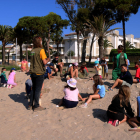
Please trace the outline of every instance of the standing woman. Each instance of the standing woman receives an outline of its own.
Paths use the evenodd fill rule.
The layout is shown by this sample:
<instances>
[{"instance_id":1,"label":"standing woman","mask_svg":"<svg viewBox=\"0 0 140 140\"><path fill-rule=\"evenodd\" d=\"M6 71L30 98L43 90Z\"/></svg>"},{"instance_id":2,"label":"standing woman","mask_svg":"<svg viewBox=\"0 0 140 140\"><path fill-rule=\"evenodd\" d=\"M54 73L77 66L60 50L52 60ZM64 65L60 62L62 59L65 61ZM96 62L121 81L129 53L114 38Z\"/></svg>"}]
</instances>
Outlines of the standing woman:
<instances>
[{"instance_id":1,"label":"standing woman","mask_svg":"<svg viewBox=\"0 0 140 140\"><path fill-rule=\"evenodd\" d=\"M32 51L31 52L31 64L30 69L31 77L33 85L33 93L31 97L32 101L31 106L28 107L29 110L34 109L34 111L39 111L47 109L40 106L39 105L39 99L44 79L44 75L46 71L45 69L45 65L48 63L49 59L48 60L44 50L42 46L42 41L41 37L37 36L35 37L34 37L33 41L33 45L34 47ZM33 103L34 101L34 105L33 107Z\"/></svg>"}]
</instances>

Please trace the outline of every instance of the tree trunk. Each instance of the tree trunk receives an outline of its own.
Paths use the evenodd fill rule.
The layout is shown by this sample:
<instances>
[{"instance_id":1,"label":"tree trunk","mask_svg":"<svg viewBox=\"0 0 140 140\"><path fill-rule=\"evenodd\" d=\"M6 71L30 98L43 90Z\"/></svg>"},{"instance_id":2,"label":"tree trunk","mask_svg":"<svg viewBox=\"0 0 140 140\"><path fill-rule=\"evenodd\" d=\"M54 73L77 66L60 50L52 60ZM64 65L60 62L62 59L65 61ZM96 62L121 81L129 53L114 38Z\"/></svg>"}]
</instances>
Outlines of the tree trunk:
<instances>
[{"instance_id":1,"label":"tree trunk","mask_svg":"<svg viewBox=\"0 0 140 140\"><path fill-rule=\"evenodd\" d=\"M26 59L28 62L28 49L27 51L28 47L28 44L26 47Z\"/></svg>"},{"instance_id":2,"label":"tree trunk","mask_svg":"<svg viewBox=\"0 0 140 140\"><path fill-rule=\"evenodd\" d=\"M123 40L124 52L126 53L125 38L125 24L124 15L123 13L122 18L123 30Z\"/></svg>"},{"instance_id":3,"label":"tree trunk","mask_svg":"<svg viewBox=\"0 0 140 140\"><path fill-rule=\"evenodd\" d=\"M48 37L48 41L45 37L45 40L47 44L48 57L49 59L50 57L50 52L49 48L50 36L50 32L49 30Z\"/></svg>"},{"instance_id":4,"label":"tree trunk","mask_svg":"<svg viewBox=\"0 0 140 140\"><path fill-rule=\"evenodd\" d=\"M20 45L20 63L22 60L22 44L18 44Z\"/></svg>"},{"instance_id":5,"label":"tree trunk","mask_svg":"<svg viewBox=\"0 0 140 140\"><path fill-rule=\"evenodd\" d=\"M57 43L57 52L59 52L59 43Z\"/></svg>"},{"instance_id":6,"label":"tree trunk","mask_svg":"<svg viewBox=\"0 0 140 140\"><path fill-rule=\"evenodd\" d=\"M8 66L9 64L9 53L11 52L8 52Z\"/></svg>"},{"instance_id":7,"label":"tree trunk","mask_svg":"<svg viewBox=\"0 0 140 140\"><path fill-rule=\"evenodd\" d=\"M3 44L2 49L2 64L5 64L6 61L5 56L5 42L6 41L2 40L2 46Z\"/></svg>"},{"instance_id":8,"label":"tree trunk","mask_svg":"<svg viewBox=\"0 0 140 140\"><path fill-rule=\"evenodd\" d=\"M82 56L81 62L85 62L86 49L87 39L85 39L83 43Z\"/></svg>"},{"instance_id":9,"label":"tree trunk","mask_svg":"<svg viewBox=\"0 0 140 140\"><path fill-rule=\"evenodd\" d=\"M99 37L98 41L99 49L99 56L100 60L104 55L103 54L103 41L104 41L102 37Z\"/></svg>"},{"instance_id":10,"label":"tree trunk","mask_svg":"<svg viewBox=\"0 0 140 140\"><path fill-rule=\"evenodd\" d=\"M90 53L88 65L90 65L92 56L92 52L93 44L94 43L95 33L92 38L92 40L90 48Z\"/></svg>"},{"instance_id":11,"label":"tree trunk","mask_svg":"<svg viewBox=\"0 0 140 140\"><path fill-rule=\"evenodd\" d=\"M77 41L78 53L78 65L79 63L79 31L77 31Z\"/></svg>"}]
</instances>

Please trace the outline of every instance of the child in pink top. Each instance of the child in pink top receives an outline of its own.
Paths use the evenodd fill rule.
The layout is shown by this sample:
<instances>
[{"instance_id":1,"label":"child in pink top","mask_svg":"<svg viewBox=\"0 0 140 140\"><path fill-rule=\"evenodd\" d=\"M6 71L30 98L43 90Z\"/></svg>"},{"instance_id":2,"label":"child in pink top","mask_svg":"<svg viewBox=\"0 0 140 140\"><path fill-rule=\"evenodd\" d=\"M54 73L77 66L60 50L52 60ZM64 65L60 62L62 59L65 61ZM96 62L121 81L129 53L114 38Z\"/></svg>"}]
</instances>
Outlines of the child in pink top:
<instances>
[{"instance_id":1,"label":"child in pink top","mask_svg":"<svg viewBox=\"0 0 140 140\"><path fill-rule=\"evenodd\" d=\"M14 81L16 81L15 77L16 71L15 67L14 69L13 67L10 71L7 83L7 86L8 84L7 88L11 88L16 86L18 84Z\"/></svg>"},{"instance_id":2,"label":"child in pink top","mask_svg":"<svg viewBox=\"0 0 140 140\"><path fill-rule=\"evenodd\" d=\"M24 72L24 71L28 72L28 63L24 57L23 60L21 63L21 71Z\"/></svg>"},{"instance_id":3,"label":"child in pink top","mask_svg":"<svg viewBox=\"0 0 140 140\"><path fill-rule=\"evenodd\" d=\"M78 97L83 101L85 101L85 99L81 97L81 95L79 93L78 87L77 89L76 86L77 81L73 78L71 78L71 79L67 81L67 86L65 86L64 91L64 95L65 95L63 99L62 97L62 99L59 104L59 105L56 106L58 107L62 105L66 107L67 108L72 108L77 106L78 102Z\"/></svg>"}]
</instances>

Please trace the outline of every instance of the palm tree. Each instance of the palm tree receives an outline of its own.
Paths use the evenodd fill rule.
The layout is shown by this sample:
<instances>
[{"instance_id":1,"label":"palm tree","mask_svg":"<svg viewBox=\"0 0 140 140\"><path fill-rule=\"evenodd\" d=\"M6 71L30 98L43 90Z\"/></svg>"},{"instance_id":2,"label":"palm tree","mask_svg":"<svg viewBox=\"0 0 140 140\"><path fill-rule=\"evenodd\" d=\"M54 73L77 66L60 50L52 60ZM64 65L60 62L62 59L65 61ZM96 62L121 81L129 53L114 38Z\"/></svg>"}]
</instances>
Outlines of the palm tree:
<instances>
[{"instance_id":1,"label":"palm tree","mask_svg":"<svg viewBox=\"0 0 140 140\"><path fill-rule=\"evenodd\" d=\"M114 20L106 21L104 16L102 15L98 17L94 17L93 15L94 20L93 21L87 20L88 24L89 28L90 26L91 31L94 35L94 32L98 38L99 52L99 58L102 58L103 56L103 52L104 38L107 38L105 37L109 34L113 34L113 31L117 29L121 29L120 28L116 28L109 30L112 25L116 24L116 22Z\"/></svg>"},{"instance_id":2,"label":"palm tree","mask_svg":"<svg viewBox=\"0 0 140 140\"><path fill-rule=\"evenodd\" d=\"M104 56L107 52L107 48L109 47L113 47L114 48L111 42L106 39L105 38L103 47L104 51Z\"/></svg>"},{"instance_id":3,"label":"palm tree","mask_svg":"<svg viewBox=\"0 0 140 140\"><path fill-rule=\"evenodd\" d=\"M11 26L4 25L0 25L0 41L2 41L2 64L5 64L6 61L5 56L5 46L12 40L11 35L11 34L13 30Z\"/></svg>"},{"instance_id":4,"label":"palm tree","mask_svg":"<svg viewBox=\"0 0 140 140\"><path fill-rule=\"evenodd\" d=\"M126 49L135 49L135 48L132 43L131 45L131 42L127 41L126 41L125 46Z\"/></svg>"}]
</instances>

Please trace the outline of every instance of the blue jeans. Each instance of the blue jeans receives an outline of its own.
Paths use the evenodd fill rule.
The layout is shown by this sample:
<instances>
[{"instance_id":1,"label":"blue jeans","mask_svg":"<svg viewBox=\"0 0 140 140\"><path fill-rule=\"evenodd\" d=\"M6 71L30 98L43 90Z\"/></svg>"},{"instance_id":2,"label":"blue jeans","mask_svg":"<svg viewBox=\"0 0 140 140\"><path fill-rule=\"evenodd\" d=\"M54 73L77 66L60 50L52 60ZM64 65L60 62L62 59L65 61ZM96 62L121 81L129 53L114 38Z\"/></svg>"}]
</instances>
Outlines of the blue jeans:
<instances>
[{"instance_id":1,"label":"blue jeans","mask_svg":"<svg viewBox=\"0 0 140 140\"><path fill-rule=\"evenodd\" d=\"M39 99L41 91L41 90L43 83L44 79L44 75L41 75L31 74L32 84L33 82L33 87L32 88L33 92L31 96L31 106L33 106L33 102L34 102L34 106L35 108L39 107Z\"/></svg>"}]
</instances>

